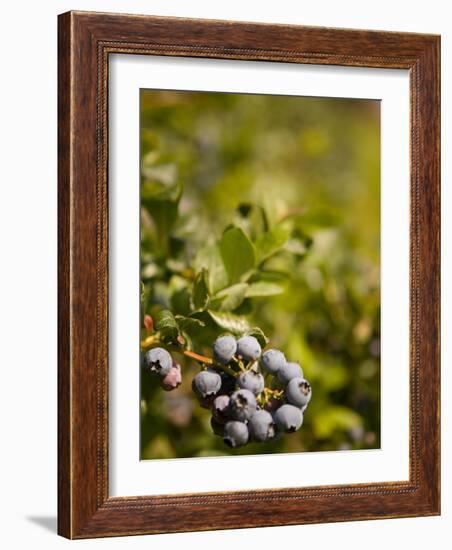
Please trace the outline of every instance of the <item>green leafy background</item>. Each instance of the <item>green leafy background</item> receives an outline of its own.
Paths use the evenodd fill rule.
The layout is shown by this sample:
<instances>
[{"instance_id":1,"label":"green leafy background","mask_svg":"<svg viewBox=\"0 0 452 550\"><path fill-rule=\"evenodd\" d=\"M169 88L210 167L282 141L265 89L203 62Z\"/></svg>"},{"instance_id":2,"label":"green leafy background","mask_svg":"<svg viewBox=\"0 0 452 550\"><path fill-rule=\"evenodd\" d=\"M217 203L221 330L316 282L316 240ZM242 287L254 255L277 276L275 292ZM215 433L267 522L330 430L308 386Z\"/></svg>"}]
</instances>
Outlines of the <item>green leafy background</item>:
<instances>
[{"instance_id":1,"label":"green leafy background","mask_svg":"<svg viewBox=\"0 0 452 550\"><path fill-rule=\"evenodd\" d=\"M367 100L141 90L141 280L142 314L150 314L169 345L180 337L196 352L211 355L211 342L220 333L252 333L271 346L281 348L289 359L300 362L314 392L301 430L270 443L254 444L233 451L211 432L209 411L200 407L191 391L191 380L200 366L181 355L173 354L182 365L183 383L175 392L164 392L151 375L141 372L141 459L243 454L377 448L380 444L380 159L379 102ZM149 334L142 328L142 339Z\"/></svg>"}]
</instances>

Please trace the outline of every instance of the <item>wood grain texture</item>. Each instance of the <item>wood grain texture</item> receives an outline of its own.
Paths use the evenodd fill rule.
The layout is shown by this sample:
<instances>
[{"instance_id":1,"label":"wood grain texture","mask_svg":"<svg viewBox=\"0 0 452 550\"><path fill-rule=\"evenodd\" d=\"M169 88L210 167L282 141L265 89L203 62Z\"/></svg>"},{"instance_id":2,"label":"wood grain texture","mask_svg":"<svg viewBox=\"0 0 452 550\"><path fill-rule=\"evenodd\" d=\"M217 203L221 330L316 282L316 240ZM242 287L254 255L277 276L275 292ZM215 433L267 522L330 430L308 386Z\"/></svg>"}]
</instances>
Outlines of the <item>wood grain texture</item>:
<instances>
[{"instance_id":1,"label":"wood grain texture","mask_svg":"<svg viewBox=\"0 0 452 550\"><path fill-rule=\"evenodd\" d=\"M430 35L214 21L96 13L70 12L59 16L59 318L58 325L59 349L59 422L58 531L65 537L74 538L296 524L438 514L440 509L439 370L439 207L439 37ZM108 57L113 53L164 55L410 69L411 133L410 308L410 480L404 482L283 489L150 497L108 497L108 74Z\"/></svg>"},{"instance_id":2,"label":"wood grain texture","mask_svg":"<svg viewBox=\"0 0 452 550\"><path fill-rule=\"evenodd\" d=\"M70 340L70 302L71 298L70 287L70 225L71 221L70 208L70 192L69 187L71 179L70 162L71 155L70 146L71 125L70 121L71 103L70 68L70 32L59 32L58 39L58 118L59 122L58 129L58 529L60 533L71 533L70 514L64 512L71 509L71 471L70 448L71 419L70 402L70 355L71 351ZM60 20L60 25L68 25L70 14L64 14Z\"/></svg>"}]
</instances>

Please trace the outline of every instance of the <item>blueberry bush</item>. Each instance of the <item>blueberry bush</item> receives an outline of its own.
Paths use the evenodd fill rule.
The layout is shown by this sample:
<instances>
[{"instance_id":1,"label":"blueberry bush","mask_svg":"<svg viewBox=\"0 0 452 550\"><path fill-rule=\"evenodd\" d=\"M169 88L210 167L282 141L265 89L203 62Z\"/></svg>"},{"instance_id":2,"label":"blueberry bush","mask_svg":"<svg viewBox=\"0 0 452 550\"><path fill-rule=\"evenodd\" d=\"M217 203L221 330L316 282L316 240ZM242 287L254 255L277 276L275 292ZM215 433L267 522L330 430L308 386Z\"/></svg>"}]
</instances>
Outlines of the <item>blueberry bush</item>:
<instances>
[{"instance_id":1,"label":"blueberry bush","mask_svg":"<svg viewBox=\"0 0 452 550\"><path fill-rule=\"evenodd\" d=\"M162 458L364 448L379 447L380 368L379 355L379 118L373 102L363 101L144 90L141 97L141 458Z\"/></svg>"},{"instance_id":2,"label":"blueberry bush","mask_svg":"<svg viewBox=\"0 0 452 550\"><path fill-rule=\"evenodd\" d=\"M299 233L289 215L270 228L264 209L259 209L263 224L252 232L247 227L247 219L253 210L253 205L238 205L238 211L244 223L237 222L227 225L218 241L198 250L191 264L182 262L169 277L168 284L178 279L177 301L171 304L171 309L154 306L155 318L147 313L143 315L144 338L142 342L144 374L155 375L164 391L176 390L181 384L183 375L181 366L171 354L188 358L199 365L200 370L193 378L191 384L200 406L211 411L212 432L223 437L223 442L231 448L241 447L250 442L266 442L285 432L294 432L300 428L312 393L311 386L304 378L300 364L287 361L281 350L271 349L261 352L270 342L261 328L250 324L248 315L254 299L270 297L284 292L284 287L278 278L274 279L266 266L269 259L280 254L297 255L287 245L296 243L303 257L310 245L309 238ZM167 251L162 258L162 269L172 271L168 264L169 259ZM210 355L205 356L203 350L212 342Z\"/></svg>"}]
</instances>

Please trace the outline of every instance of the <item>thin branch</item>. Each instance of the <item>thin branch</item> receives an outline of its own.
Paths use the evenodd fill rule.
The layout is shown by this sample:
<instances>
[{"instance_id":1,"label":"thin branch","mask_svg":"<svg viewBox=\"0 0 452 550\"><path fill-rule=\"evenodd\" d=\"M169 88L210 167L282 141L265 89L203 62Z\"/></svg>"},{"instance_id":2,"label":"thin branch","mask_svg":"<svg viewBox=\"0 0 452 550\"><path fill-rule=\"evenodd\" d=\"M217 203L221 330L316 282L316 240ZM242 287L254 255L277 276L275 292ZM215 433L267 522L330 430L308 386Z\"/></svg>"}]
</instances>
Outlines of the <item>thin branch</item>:
<instances>
[{"instance_id":1,"label":"thin branch","mask_svg":"<svg viewBox=\"0 0 452 550\"><path fill-rule=\"evenodd\" d=\"M212 364L213 360L210 358L188 350L181 350L183 354L191 358L203 363L208 364Z\"/></svg>"}]
</instances>

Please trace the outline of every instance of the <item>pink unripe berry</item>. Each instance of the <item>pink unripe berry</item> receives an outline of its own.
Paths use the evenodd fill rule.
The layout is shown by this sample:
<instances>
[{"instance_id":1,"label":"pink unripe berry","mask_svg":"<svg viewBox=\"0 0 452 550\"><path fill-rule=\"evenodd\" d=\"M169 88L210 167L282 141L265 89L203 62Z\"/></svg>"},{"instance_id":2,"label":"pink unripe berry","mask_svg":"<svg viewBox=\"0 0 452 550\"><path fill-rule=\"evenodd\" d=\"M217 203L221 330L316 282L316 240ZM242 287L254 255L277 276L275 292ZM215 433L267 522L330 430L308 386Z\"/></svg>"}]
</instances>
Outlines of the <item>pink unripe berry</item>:
<instances>
[{"instance_id":1,"label":"pink unripe berry","mask_svg":"<svg viewBox=\"0 0 452 550\"><path fill-rule=\"evenodd\" d=\"M145 316L144 314L144 319L143 321L145 329L150 332L151 331L153 330L153 320L151 316L147 314Z\"/></svg>"},{"instance_id":2,"label":"pink unripe berry","mask_svg":"<svg viewBox=\"0 0 452 550\"><path fill-rule=\"evenodd\" d=\"M180 364L174 363L168 372L161 380L161 385L164 390L169 391L176 389L181 383L182 379L181 369Z\"/></svg>"}]
</instances>

